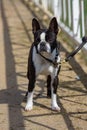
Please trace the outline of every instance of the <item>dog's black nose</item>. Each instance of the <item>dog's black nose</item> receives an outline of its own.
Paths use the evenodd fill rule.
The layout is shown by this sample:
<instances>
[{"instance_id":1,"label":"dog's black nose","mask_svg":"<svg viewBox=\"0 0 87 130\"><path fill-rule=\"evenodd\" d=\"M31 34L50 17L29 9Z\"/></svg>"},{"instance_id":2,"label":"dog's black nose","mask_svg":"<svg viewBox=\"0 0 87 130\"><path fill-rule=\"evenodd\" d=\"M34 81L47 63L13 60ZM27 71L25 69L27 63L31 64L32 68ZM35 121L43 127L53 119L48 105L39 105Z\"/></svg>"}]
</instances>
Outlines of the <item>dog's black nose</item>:
<instances>
[{"instance_id":1,"label":"dog's black nose","mask_svg":"<svg viewBox=\"0 0 87 130\"><path fill-rule=\"evenodd\" d=\"M46 47L46 43L45 42L41 42L40 45L40 51L46 51L47 50Z\"/></svg>"},{"instance_id":2,"label":"dog's black nose","mask_svg":"<svg viewBox=\"0 0 87 130\"><path fill-rule=\"evenodd\" d=\"M41 42L41 46L44 47L45 47L45 42Z\"/></svg>"}]
</instances>

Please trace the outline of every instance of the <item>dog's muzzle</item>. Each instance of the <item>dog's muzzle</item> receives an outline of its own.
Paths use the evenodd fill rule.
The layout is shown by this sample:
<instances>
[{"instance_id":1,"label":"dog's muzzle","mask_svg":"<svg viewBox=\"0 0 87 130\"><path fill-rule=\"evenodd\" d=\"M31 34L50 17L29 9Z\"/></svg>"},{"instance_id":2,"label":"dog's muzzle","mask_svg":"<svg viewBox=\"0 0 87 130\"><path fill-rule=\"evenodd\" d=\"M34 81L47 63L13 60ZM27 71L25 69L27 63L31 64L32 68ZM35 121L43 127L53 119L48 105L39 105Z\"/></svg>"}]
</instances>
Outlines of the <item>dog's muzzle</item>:
<instances>
[{"instance_id":1,"label":"dog's muzzle","mask_svg":"<svg viewBox=\"0 0 87 130\"><path fill-rule=\"evenodd\" d=\"M46 42L45 44L45 42L41 42L40 45L40 52L47 52Z\"/></svg>"}]
</instances>

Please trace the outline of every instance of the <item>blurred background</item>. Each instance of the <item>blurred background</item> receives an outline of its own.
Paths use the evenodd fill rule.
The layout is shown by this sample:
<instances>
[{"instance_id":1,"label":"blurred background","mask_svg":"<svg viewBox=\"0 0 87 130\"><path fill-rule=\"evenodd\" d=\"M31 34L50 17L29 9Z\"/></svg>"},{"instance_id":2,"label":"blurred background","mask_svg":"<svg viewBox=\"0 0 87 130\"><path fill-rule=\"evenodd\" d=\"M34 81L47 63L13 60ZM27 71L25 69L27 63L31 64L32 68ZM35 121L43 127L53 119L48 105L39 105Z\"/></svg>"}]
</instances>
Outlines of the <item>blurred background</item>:
<instances>
[{"instance_id":1,"label":"blurred background","mask_svg":"<svg viewBox=\"0 0 87 130\"><path fill-rule=\"evenodd\" d=\"M47 92L46 94L46 78L42 76L38 77L34 93L34 108L31 112L26 112L25 109L26 102L24 102L24 98L27 91L28 81L26 76L27 72L27 67L29 51L32 44L34 40L32 30L32 18L37 18L42 28L47 28L52 17L54 16L57 18L60 29L58 37L57 37L61 44L60 51L61 59L63 59L71 52L82 42L81 40L84 35L87 35L87 0L0 0L0 118L0 130L87 130L87 46L68 62L65 64L63 64L60 72L59 79L60 82L57 94L58 96L58 103L61 108L61 112L55 112L51 110L50 103L51 101L46 98ZM41 87L45 87L45 90L40 98Z\"/></svg>"},{"instance_id":2,"label":"blurred background","mask_svg":"<svg viewBox=\"0 0 87 130\"><path fill-rule=\"evenodd\" d=\"M79 43L81 43L81 40L82 36L86 35L87 33L87 0L31 0L36 3L35 4L44 10L47 14L56 16L59 24L61 28L65 31L74 39ZM87 45L85 45L85 49L87 49Z\"/></svg>"}]
</instances>

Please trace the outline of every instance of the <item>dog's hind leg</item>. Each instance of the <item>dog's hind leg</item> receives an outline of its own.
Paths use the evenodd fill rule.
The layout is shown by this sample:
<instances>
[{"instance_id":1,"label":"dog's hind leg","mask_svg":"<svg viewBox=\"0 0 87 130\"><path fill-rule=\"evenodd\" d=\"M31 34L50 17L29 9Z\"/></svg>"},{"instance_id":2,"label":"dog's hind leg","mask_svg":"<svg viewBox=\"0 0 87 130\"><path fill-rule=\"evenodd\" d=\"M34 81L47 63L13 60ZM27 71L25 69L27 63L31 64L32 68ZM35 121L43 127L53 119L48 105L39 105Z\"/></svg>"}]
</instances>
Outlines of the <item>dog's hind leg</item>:
<instances>
[{"instance_id":1,"label":"dog's hind leg","mask_svg":"<svg viewBox=\"0 0 87 130\"><path fill-rule=\"evenodd\" d=\"M47 98L51 98L51 76L49 74L47 77Z\"/></svg>"},{"instance_id":2,"label":"dog's hind leg","mask_svg":"<svg viewBox=\"0 0 87 130\"><path fill-rule=\"evenodd\" d=\"M51 92L52 96L51 94L52 98L52 102L51 104L52 106L52 110L60 111L60 108L57 103L57 89L59 82L58 76L54 76L56 77L53 79L52 78L51 88Z\"/></svg>"}]
</instances>

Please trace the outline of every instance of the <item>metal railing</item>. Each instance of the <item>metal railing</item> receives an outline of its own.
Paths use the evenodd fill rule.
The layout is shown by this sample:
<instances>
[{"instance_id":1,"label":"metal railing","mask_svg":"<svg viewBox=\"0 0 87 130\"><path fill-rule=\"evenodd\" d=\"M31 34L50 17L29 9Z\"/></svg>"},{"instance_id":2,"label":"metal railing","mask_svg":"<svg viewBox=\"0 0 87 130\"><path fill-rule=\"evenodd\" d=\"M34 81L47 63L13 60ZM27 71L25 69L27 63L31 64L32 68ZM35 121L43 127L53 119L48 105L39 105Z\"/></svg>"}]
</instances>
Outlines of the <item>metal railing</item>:
<instances>
[{"instance_id":1,"label":"metal railing","mask_svg":"<svg viewBox=\"0 0 87 130\"><path fill-rule=\"evenodd\" d=\"M87 0L33 0L37 6L41 7L44 10L50 13L57 18L59 24L62 29L64 29L64 31L65 31L74 39L79 43L81 43L81 40L82 36L86 35L87 29L87 15L86 11ZM87 49L87 45L85 45L86 50Z\"/></svg>"}]
</instances>

